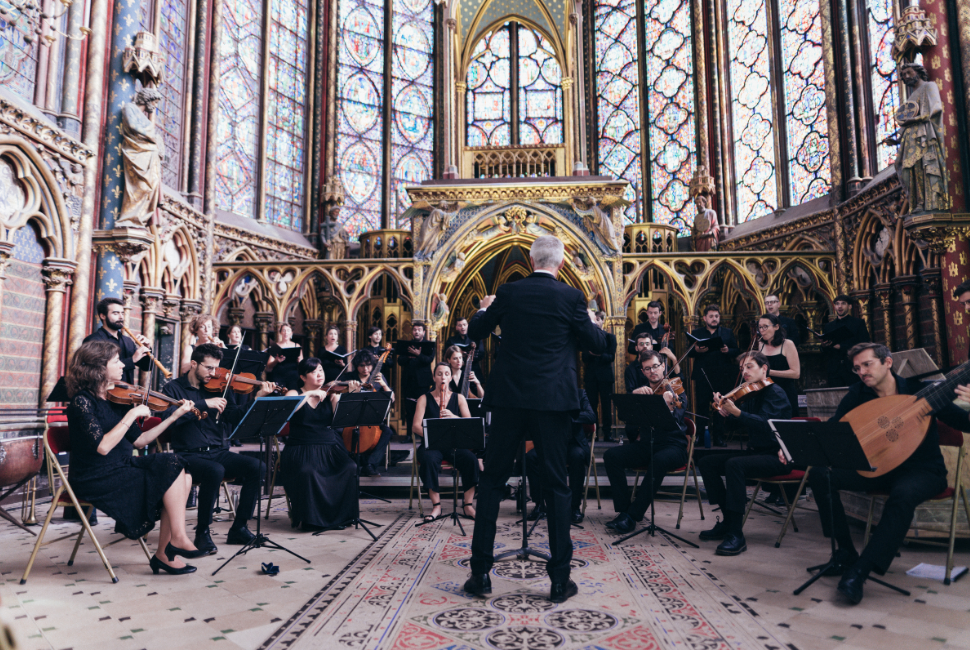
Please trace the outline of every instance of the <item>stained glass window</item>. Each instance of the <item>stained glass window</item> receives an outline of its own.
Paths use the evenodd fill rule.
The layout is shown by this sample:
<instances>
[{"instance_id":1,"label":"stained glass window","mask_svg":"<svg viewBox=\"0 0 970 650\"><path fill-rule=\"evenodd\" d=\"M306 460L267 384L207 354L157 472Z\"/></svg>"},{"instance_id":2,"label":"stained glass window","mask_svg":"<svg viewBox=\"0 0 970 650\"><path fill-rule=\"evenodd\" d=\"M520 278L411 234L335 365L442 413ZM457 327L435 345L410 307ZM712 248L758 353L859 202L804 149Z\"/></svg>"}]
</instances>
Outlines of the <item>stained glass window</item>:
<instances>
[{"instance_id":1,"label":"stained glass window","mask_svg":"<svg viewBox=\"0 0 970 650\"><path fill-rule=\"evenodd\" d=\"M771 213L778 207L774 137L774 123L770 82L767 9L765 0L727 0L728 33L728 50L731 54L730 73L737 211L737 221L741 222Z\"/></svg>"},{"instance_id":2,"label":"stained glass window","mask_svg":"<svg viewBox=\"0 0 970 650\"><path fill-rule=\"evenodd\" d=\"M337 148L336 152L338 171L346 192L341 218L348 233L355 240L362 231L380 228L383 167L382 125L384 74L384 44L383 40L384 4L376 1L358 0L340 0L338 19L340 27L337 73L338 99Z\"/></svg>"},{"instance_id":3,"label":"stained glass window","mask_svg":"<svg viewBox=\"0 0 970 650\"><path fill-rule=\"evenodd\" d=\"M223 7L223 32L220 42L219 61L220 87L218 109L220 113L217 125L216 201L218 208L255 218L257 193L260 129L260 102L262 86L262 36L263 8L261 0L225 0Z\"/></svg>"},{"instance_id":4,"label":"stained glass window","mask_svg":"<svg viewBox=\"0 0 970 650\"><path fill-rule=\"evenodd\" d=\"M601 173L626 180L630 183L624 197L632 204L624 210L627 222L635 222L642 209L642 172L640 130L639 73L636 21L636 0L601 0L594 6L595 60L597 99L597 150Z\"/></svg>"},{"instance_id":5,"label":"stained glass window","mask_svg":"<svg viewBox=\"0 0 970 650\"><path fill-rule=\"evenodd\" d=\"M549 41L539 33L520 27L517 31L518 37L518 82L520 90L519 103L519 141L523 145L558 144L563 143L563 121L562 70Z\"/></svg>"},{"instance_id":6,"label":"stained glass window","mask_svg":"<svg viewBox=\"0 0 970 650\"><path fill-rule=\"evenodd\" d=\"M653 222L676 225L683 234L689 234L689 226L693 221L694 207L689 196L689 184L695 167L694 140L695 136L694 113L694 72L691 37L691 3L684 0L645 0L645 54L649 165L651 185L651 214Z\"/></svg>"},{"instance_id":7,"label":"stained glass window","mask_svg":"<svg viewBox=\"0 0 970 650\"><path fill-rule=\"evenodd\" d=\"M779 0L780 39L782 54L781 59L784 65L783 82L785 98L791 204L795 205L826 195L830 190L830 169L825 97L825 83L822 56L822 32L819 0Z\"/></svg>"},{"instance_id":8,"label":"stained glass window","mask_svg":"<svg viewBox=\"0 0 970 650\"><path fill-rule=\"evenodd\" d=\"M511 47L510 26L506 25L487 35L476 45L466 77L467 83L466 119L467 123L466 139L468 146L506 146L511 144L511 103L512 99L511 76Z\"/></svg>"},{"instance_id":9,"label":"stained glass window","mask_svg":"<svg viewBox=\"0 0 970 650\"><path fill-rule=\"evenodd\" d=\"M894 133L896 129L894 118L896 111L900 105L897 69L891 55L891 49L894 37L894 23L893 0L867 0L867 15L870 57L870 78L871 82L873 115L876 121L875 132L877 168L882 169L894 164L896 154L896 146L881 143L887 137Z\"/></svg>"},{"instance_id":10,"label":"stained glass window","mask_svg":"<svg viewBox=\"0 0 970 650\"><path fill-rule=\"evenodd\" d=\"M410 228L410 223L399 219L411 203L404 186L432 178L433 126L432 122L433 90L433 0L400 0L394 3L392 19L393 41L391 108L391 216L397 220L397 228Z\"/></svg>"},{"instance_id":11,"label":"stained glass window","mask_svg":"<svg viewBox=\"0 0 970 650\"><path fill-rule=\"evenodd\" d=\"M304 219L306 127L308 7L306 0L273 0L272 5L269 40L269 93L267 105L266 167L265 189L266 193L265 216L270 223L302 231Z\"/></svg>"},{"instance_id":12,"label":"stained glass window","mask_svg":"<svg viewBox=\"0 0 970 650\"><path fill-rule=\"evenodd\" d=\"M182 158L183 121L186 70L187 16L187 0L162 0L159 51L165 56L165 67L160 91L163 97L158 106L156 117L156 127L160 131L164 145L164 159L162 163L162 181L171 188L180 189Z\"/></svg>"},{"instance_id":13,"label":"stained glass window","mask_svg":"<svg viewBox=\"0 0 970 650\"><path fill-rule=\"evenodd\" d=\"M23 32L14 24L0 18L0 86L11 90L27 101L32 103L34 99L36 64L38 41L29 44L25 39ZM13 15L19 15L18 11L12 10ZM4 5L9 8L9 4L5 2Z\"/></svg>"}]
</instances>

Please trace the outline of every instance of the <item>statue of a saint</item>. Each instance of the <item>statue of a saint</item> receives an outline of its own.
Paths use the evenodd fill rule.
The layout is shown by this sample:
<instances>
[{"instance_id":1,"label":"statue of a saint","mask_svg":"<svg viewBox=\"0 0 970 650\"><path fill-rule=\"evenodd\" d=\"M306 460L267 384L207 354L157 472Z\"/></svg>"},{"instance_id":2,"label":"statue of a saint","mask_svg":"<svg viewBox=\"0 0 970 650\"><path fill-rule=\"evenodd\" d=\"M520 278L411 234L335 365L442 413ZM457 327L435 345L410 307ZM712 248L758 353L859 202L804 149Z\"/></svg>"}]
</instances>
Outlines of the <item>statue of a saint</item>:
<instances>
[{"instance_id":1,"label":"statue of a saint","mask_svg":"<svg viewBox=\"0 0 970 650\"><path fill-rule=\"evenodd\" d=\"M900 75L908 91L908 98L896 113L896 121L900 128L899 148L895 164L898 177L909 200L909 214L944 211L948 211L950 206L943 143L943 106L937 84L931 81L924 67L913 62L901 66Z\"/></svg>"},{"instance_id":2,"label":"statue of a saint","mask_svg":"<svg viewBox=\"0 0 970 650\"><path fill-rule=\"evenodd\" d=\"M159 200L161 180L160 138L157 136L153 117L156 107L163 95L154 88L145 88L138 92L133 103L124 103L121 112L121 151L124 164L124 197L120 216L115 222L116 228L125 226L145 228L155 212Z\"/></svg>"},{"instance_id":3,"label":"statue of a saint","mask_svg":"<svg viewBox=\"0 0 970 650\"><path fill-rule=\"evenodd\" d=\"M698 194L695 199L697 214L694 221L695 249L700 252L715 250L719 242L720 230L716 212L710 206L710 198L704 194Z\"/></svg>"}]
</instances>

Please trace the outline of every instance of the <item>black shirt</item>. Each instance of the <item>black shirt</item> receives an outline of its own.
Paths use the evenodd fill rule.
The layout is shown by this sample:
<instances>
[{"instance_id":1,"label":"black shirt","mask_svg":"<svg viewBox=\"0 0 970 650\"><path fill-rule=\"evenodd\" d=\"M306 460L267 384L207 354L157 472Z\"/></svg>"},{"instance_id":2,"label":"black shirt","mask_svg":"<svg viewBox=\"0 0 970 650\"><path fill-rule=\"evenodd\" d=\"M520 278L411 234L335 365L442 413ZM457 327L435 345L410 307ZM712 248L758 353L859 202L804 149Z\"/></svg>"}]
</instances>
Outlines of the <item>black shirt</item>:
<instances>
[{"instance_id":1,"label":"black shirt","mask_svg":"<svg viewBox=\"0 0 970 650\"><path fill-rule=\"evenodd\" d=\"M719 336L728 348L728 353L723 353L719 350L710 349L703 353L697 352L696 347L689 353L691 357L695 359L691 378L695 380L700 380L707 384L703 379L702 369L707 370L709 379L717 388L719 380L724 378L720 373L728 369L728 382L735 381L731 373L737 370L737 364L736 359L739 354L738 344L732 331L720 325L713 333L705 326L694 330L690 333L696 338L704 340L714 336Z\"/></svg>"},{"instance_id":2,"label":"black shirt","mask_svg":"<svg viewBox=\"0 0 970 650\"><path fill-rule=\"evenodd\" d=\"M630 338L635 342L639 333L644 332L650 335L655 345L659 344L664 334L664 330L663 326L658 319L658 324L656 328L652 327L648 321L638 324L632 331Z\"/></svg>"},{"instance_id":3,"label":"black shirt","mask_svg":"<svg viewBox=\"0 0 970 650\"><path fill-rule=\"evenodd\" d=\"M418 397L431 389L433 384L433 375L431 369L431 365L434 360L434 355L422 355L414 356L407 353L398 355L397 364L402 367L402 388L405 397Z\"/></svg>"},{"instance_id":4,"label":"black shirt","mask_svg":"<svg viewBox=\"0 0 970 650\"><path fill-rule=\"evenodd\" d=\"M124 365L123 382L131 384L135 383L134 371L136 367L147 372L151 367L151 360L147 355L135 363L132 358L134 353L139 346L135 341L119 332L117 337L110 335L103 326L84 339L83 344L92 341L108 341L119 348L119 357Z\"/></svg>"},{"instance_id":5,"label":"black shirt","mask_svg":"<svg viewBox=\"0 0 970 650\"><path fill-rule=\"evenodd\" d=\"M966 430L968 423L968 414L953 403L936 413L922 443L902 465L945 476L947 471L940 449L936 418L959 430ZM874 390L863 383L859 382L850 386L847 393L839 404L830 421L837 421L859 405L878 398ZM897 393L903 395L914 395L928 385L917 380L905 379L893 373L897 386Z\"/></svg>"},{"instance_id":6,"label":"black shirt","mask_svg":"<svg viewBox=\"0 0 970 650\"><path fill-rule=\"evenodd\" d=\"M469 336L459 336L458 334L454 334L447 339L445 345L445 349L453 345L460 344L458 345L470 346L472 342L473 342ZM481 341L475 341L476 345L474 363L478 363L484 356L485 351Z\"/></svg>"},{"instance_id":7,"label":"black shirt","mask_svg":"<svg viewBox=\"0 0 970 650\"><path fill-rule=\"evenodd\" d=\"M752 394L736 405L741 412L739 416L731 416L728 421L744 428L748 434L748 449L768 453L777 452L780 447L768 423L769 419L790 419L792 415L791 403L785 391L776 384L771 384Z\"/></svg>"},{"instance_id":8,"label":"black shirt","mask_svg":"<svg viewBox=\"0 0 970 650\"><path fill-rule=\"evenodd\" d=\"M779 323L785 330L785 336L792 341L797 348L802 342L800 332L800 328L794 320L785 316L778 316Z\"/></svg>"},{"instance_id":9,"label":"black shirt","mask_svg":"<svg viewBox=\"0 0 970 650\"><path fill-rule=\"evenodd\" d=\"M850 348L859 343L871 341L865 321L860 318L852 316L848 316L841 318L837 318L823 325L823 334L827 334L843 326L847 327L852 335L849 339L839 343L839 350L832 347L828 351L841 358L845 358L847 353Z\"/></svg>"},{"instance_id":10,"label":"black shirt","mask_svg":"<svg viewBox=\"0 0 970 650\"><path fill-rule=\"evenodd\" d=\"M584 380L587 382L596 381L602 383L612 383L614 377L613 364L617 348L617 341L615 336L608 332L604 332L606 337L607 343L606 351L602 354L598 355L585 351L581 354L584 365Z\"/></svg>"},{"instance_id":11,"label":"black shirt","mask_svg":"<svg viewBox=\"0 0 970 650\"><path fill-rule=\"evenodd\" d=\"M227 405L217 422L218 409L208 409L205 399L222 397L220 393L212 393L201 387L196 389L189 383L187 376L183 376L169 382L161 389L163 393L175 399L192 401L200 411L208 413L208 417L200 420L191 412L180 417L171 429L171 446L176 451L183 451L209 447L227 447L227 437L241 420L245 413L248 396L244 395L237 397L231 389L226 393ZM162 417L168 417L178 407L172 406Z\"/></svg>"}]
</instances>

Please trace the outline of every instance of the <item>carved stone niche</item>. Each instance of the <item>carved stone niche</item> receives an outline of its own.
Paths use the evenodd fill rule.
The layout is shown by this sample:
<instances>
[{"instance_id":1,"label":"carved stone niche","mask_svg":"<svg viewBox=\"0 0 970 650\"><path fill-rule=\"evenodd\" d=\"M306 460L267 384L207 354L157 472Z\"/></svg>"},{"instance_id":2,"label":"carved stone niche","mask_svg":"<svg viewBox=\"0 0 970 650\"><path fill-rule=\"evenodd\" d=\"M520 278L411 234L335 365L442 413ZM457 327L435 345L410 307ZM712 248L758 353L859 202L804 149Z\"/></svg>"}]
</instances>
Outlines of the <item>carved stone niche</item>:
<instances>
[{"instance_id":1,"label":"carved stone niche","mask_svg":"<svg viewBox=\"0 0 970 650\"><path fill-rule=\"evenodd\" d=\"M918 245L927 246L933 253L942 254L958 239L966 239L970 234L970 214L931 213L909 216L904 221L904 227L912 240Z\"/></svg>"},{"instance_id":2,"label":"carved stone niche","mask_svg":"<svg viewBox=\"0 0 970 650\"><path fill-rule=\"evenodd\" d=\"M129 227L123 227L110 230L97 230L93 231L92 244L93 248L100 251L111 251L117 254L120 260L127 264L137 264L148 252L154 241L154 237L148 230Z\"/></svg>"}]
</instances>

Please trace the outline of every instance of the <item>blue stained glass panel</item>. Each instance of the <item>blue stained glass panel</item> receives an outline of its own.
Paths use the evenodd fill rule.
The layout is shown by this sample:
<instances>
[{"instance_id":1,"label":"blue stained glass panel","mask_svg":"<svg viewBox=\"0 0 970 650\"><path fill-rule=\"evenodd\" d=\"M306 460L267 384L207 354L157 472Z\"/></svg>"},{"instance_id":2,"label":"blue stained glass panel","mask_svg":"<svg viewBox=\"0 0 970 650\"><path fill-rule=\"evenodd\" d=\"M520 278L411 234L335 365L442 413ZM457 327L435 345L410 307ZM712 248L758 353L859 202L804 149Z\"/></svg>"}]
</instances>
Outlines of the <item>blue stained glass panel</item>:
<instances>
[{"instance_id":1,"label":"blue stained glass panel","mask_svg":"<svg viewBox=\"0 0 970 650\"><path fill-rule=\"evenodd\" d=\"M466 77L467 86L466 101L466 142L468 146L507 146L511 144L511 46L509 25L505 24L483 37L475 47ZM485 104L479 106L480 101Z\"/></svg>"},{"instance_id":2,"label":"blue stained glass panel","mask_svg":"<svg viewBox=\"0 0 970 650\"><path fill-rule=\"evenodd\" d=\"M630 182L625 198L632 203L624 212L625 220L629 223L635 222L642 211L642 182L638 56L635 0L598 0L594 8L596 96L598 118L597 151L601 172Z\"/></svg>"},{"instance_id":3,"label":"blue stained glass panel","mask_svg":"<svg viewBox=\"0 0 970 650\"><path fill-rule=\"evenodd\" d=\"M562 90L561 86L562 74L561 67L555 56L554 49L545 37L520 24L518 29L519 119L519 134L520 144L526 145L549 144L561 144L563 140Z\"/></svg>"},{"instance_id":4,"label":"blue stained glass panel","mask_svg":"<svg viewBox=\"0 0 970 650\"><path fill-rule=\"evenodd\" d=\"M266 175L266 219L271 223L299 231L303 229L306 187L306 174L303 151L306 146L306 130L308 6L306 0L273 0L270 27L269 94L267 106Z\"/></svg>"},{"instance_id":5,"label":"blue stained glass panel","mask_svg":"<svg viewBox=\"0 0 970 650\"><path fill-rule=\"evenodd\" d=\"M187 33L187 0L158 0L163 2L160 13L161 19L159 43L159 49L165 58L165 70L160 91L163 97L158 106L156 118L156 125L161 132L165 156L162 162L162 180L168 186L177 189L181 188L180 182L182 165L183 119L185 104L185 81L187 66L186 53Z\"/></svg>"},{"instance_id":6,"label":"blue stained glass panel","mask_svg":"<svg viewBox=\"0 0 970 650\"><path fill-rule=\"evenodd\" d=\"M0 86L16 93L28 102L33 103L34 98L38 45L39 39L29 44L19 26L0 18ZM2 2L8 9L12 6L8 3ZM19 13L14 10L14 14Z\"/></svg>"},{"instance_id":7,"label":"blue stained glass panel","mask_svg":"<svg viewBox=\"0 0 970 650\"><path fill-rule=\"evenodd\" d=\"M881 142L896 131L894 116L901 104L901 100L898 88L898 72L891 55L891 49L894 37L894 23L893 0L867 0L867 19L869 35L870 57L870 74L873 110L876 123L876 150L877 168L881 170L893 164L896 157L896 146Z\"/></svg>"}]
</instances>

